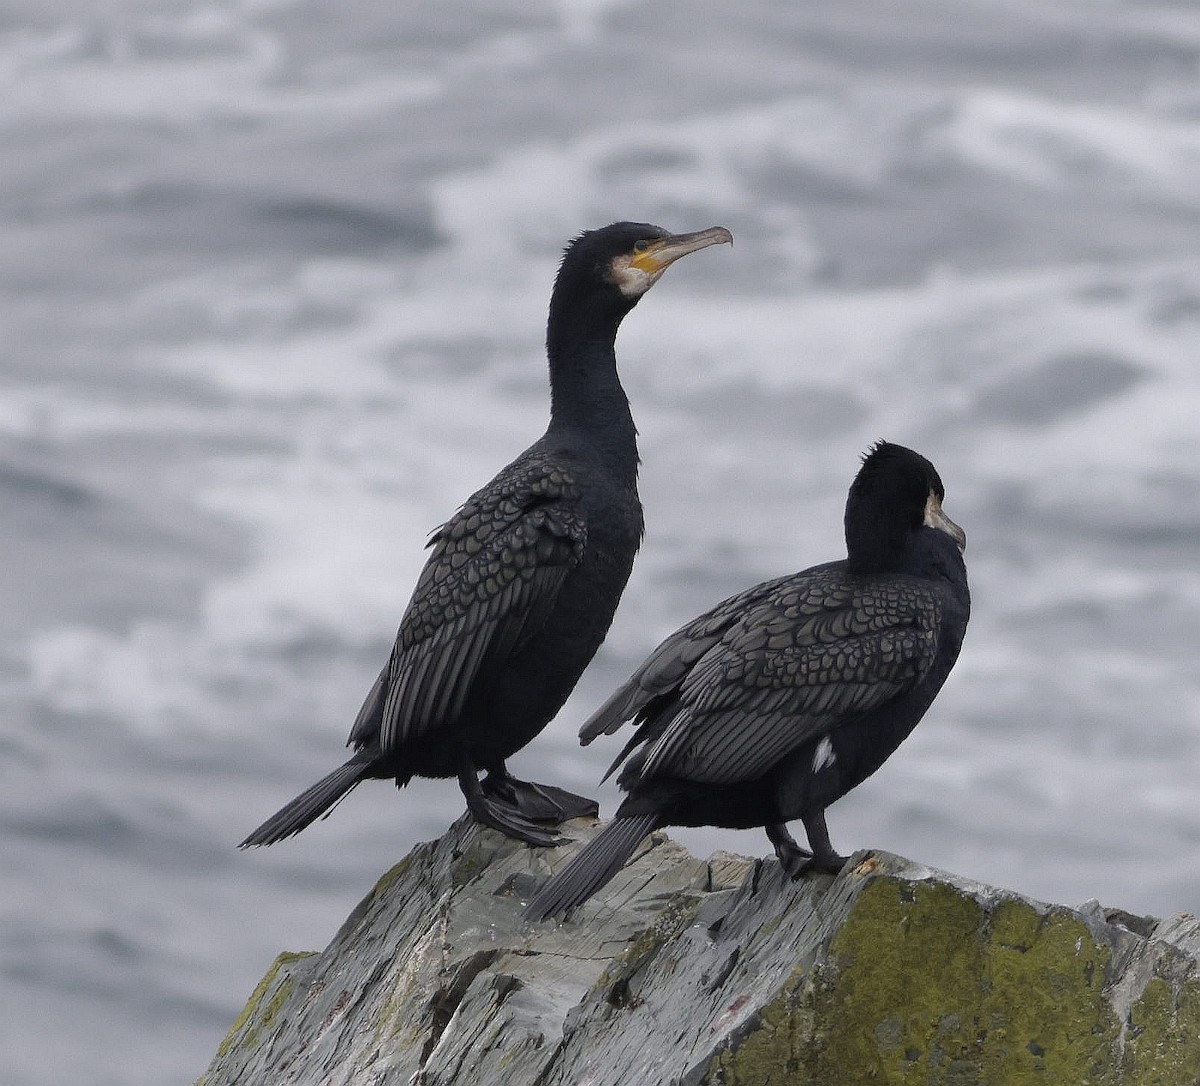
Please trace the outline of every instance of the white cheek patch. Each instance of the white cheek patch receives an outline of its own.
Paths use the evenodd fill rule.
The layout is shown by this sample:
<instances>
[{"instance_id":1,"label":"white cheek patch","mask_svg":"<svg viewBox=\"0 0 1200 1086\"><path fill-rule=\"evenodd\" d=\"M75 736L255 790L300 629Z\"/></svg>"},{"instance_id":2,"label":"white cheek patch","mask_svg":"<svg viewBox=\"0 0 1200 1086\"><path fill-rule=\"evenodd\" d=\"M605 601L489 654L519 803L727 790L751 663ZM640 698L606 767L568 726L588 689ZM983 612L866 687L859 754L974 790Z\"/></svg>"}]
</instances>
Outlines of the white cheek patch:
<instances>
[{"instance_id":1,"label":"white cheek patch","mask_svg":"<svg viewBox=\"0 0 1200 1086\"><path fill-rule=\"evenodd\" d=\"M614 261L612 271L614 281L624 296L630 298L639 297L648 291L653 284L660 278L665 267L655 273L649 273L637 267L626 256Z\"/></svg>"},{"instance_id":2,"label":"white cheek patch","mask_svg":"<svg viewBox=\"0 0 1200 1086\"><path fill-rule=\"evenodd\" d=\"M814 752L812 767L814 773L819 772L835 763L836 757L831 740L826 736L820 740Z\"/></svg>"}]
</instances>

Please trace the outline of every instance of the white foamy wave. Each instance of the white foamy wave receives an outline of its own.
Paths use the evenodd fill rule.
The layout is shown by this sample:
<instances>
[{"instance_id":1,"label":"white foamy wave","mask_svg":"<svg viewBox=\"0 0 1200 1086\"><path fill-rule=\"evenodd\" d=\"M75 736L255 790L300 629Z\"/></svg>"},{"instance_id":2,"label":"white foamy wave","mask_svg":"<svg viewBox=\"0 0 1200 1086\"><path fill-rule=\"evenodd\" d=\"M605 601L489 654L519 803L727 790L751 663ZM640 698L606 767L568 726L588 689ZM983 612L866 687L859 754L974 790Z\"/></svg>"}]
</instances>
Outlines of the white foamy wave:
<instances>
[{"instance_id":1,"label":"white foamy wave","mask_svg":"<svg viewBox=\"0 0 1200 1086\"><path fill-rule=\"evenodd\" d=\"M485 389L437 389L437 370L408 385L403 395L367 363L359 383L312 341L291 346L292 361L323 356L302 380L303 364L293 369L297 385L247 373L242 362L261 367L262 357L238 344L221 351L213 343L188 358L235 399L239 428L260 434L263 448L228 458L217 440L208 455L191 463L190 497L200 511L237 527L247 536L252 555L235 571L216 574L205 584L195 612L118 629L80 626L37 631L26 647L34 693L62 710L107 714L149 730L236 727L236 720L263 714L245 706L231 711L228 696L272 701L291 688L311 720L311 701L324 696L317 673L295 680L296 654L324 644L327 652L381 661L424 560L426 536L502 462L497 446L514 453L544 425L545 406L504 395L484 372ZM125 413L79 409L77 417L60 401L57 436L79 440L125 433ZM175 415L160 413L153 425L169 432ZM309 679L315 688L300 696Z\"/></svg>"},{"instance_id":2,"label":"white foamy wave","mask_svg":"<svg viewBox=\"0 0 1200 1086\"><path fill-rule=\"evenodd\" d=\"M623 219L649 219L672 229L689 230L723 220L737 232L748 203L756 206L753 256L757 265L806 276L817 258L803 215L787 201L767 206L755 188L755 170L790 147L799 153L804 143L795 136L795 125L810 123L821 108L806 100L711 113L666 123L626 122L598 126L567 142L531 142L501 153L483 168L440 179L430 191L440 225L472 252L471 263L481 267L521 267L530 248L554 252L581 228ZM737 269L740 251L735 243L735 255L722 254L725 272ZM829 145L825 161L834 162L836 149ZM855 144L853 133L845 135L843 146ZM726 276L709 274L707 279L729 281Z\"/></svg>"},{"instance_id":3,"label":"white foamy wave","mask_svg":"<svg viewBox=\"0 0 1200 1086\"><path fill-rule=\"evenodd\" d=\"M107 715L130 727L153 732L235 730L247 719L287 718L289 707L309 719L340 719L353 712L375 655L380 665L420 566L427 518L397 494L369 497L359 489L327 490L309 481L285 486L276 476L264 486L233 488L207 496L211 508L228 510L252 530L256 553L241 570L209 581L195 612L172 619L140 620L120 629L74 625L35 632L25 649L31 690L45 703L62 711ZM341 670L354 671L356 659L369 661L365 671L343 684ZM253 521L247 515L247 503L256 504ZM308 668L300 662L309 655L315 661ZM326 715L316 708L329 703Z\"/></svg>"},{"instance_id":4,"label":"white foamy wave","mask_svg":"<svg viewBox=\"0 0 1200 1086\"><path fill-rule=\"evenodd\" d=\"M232 277L222 274L194 276L151 289L137 300L146 322L162 324L173 313L194 313L203 327L182 347L157 352L158 363L166 369L193 375L250 406L263 400L301 402L317 397L327 411L335 403L353 403L394 394L395 386L378 367L378 355L390 343L388 329L379 325L398 290L397 272L366 261L306 261L283 278L251 272Z\"/></svg>"},{"instance_id":5,"label":"white foamy wave","mask_svg":"<svg viewBox=\"0 0 1200 1086\"><path fill-rule=\"evenodd\" d=\"M57 118L189 122L207 116L249 118L282 114L338 116L367 114L437 97L442 83L430 73L371 70L312 72L306 80L297 80L284 36L266 28L259 5L220 7L204 4L177 12L64 24L45 30L22 29L0 37L0 87L6 102L3 125Z\"/></svg>"},{"instance_id":6,"label":"white foamy wave","mask_svg":"<svg viewBox=\"0 0 1200 1086\"><path fill-rule=\"evenodd\" d=\"M1156 116L1153 110L1054 100L998 89L970 91L956 104L940 134L946 146L968 162L1025 183L1055 187L1107 180L1169 192L1194 203L1200 171L1200 123L1191 118Z\"/></svg>"},{"instance_id":7,"label":"white foamy wave","mask_svg":"<svg viewBox=\"0 0 1200 1086\"><path fill-rule=\"evenodd\" d=\"M195 643L177 625L166 623L143 623L124 636L100 629L75 626L35 634L26 652L32 687L40 699L65 712L108 714L140 727L162 727L169 721L192 721L205 718L212 697L195 682Z\"/></svg>"}]
</instances>

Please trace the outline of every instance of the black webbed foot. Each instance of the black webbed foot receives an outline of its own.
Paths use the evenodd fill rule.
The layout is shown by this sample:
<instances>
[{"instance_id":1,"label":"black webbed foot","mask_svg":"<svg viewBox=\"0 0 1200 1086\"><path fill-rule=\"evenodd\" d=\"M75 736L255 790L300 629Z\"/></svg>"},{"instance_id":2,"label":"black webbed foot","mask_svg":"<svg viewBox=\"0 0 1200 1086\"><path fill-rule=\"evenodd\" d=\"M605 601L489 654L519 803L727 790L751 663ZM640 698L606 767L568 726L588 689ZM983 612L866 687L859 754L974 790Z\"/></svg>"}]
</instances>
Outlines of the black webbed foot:
<instances>
[{"instance_id":1,"label":"black webbed foot","mask_svg":"<svg viewBox=\"0 0 1200 1086\"><path fill-rule=\"evenodd\" d=\"M837 875L845 866L849 858L840 855L833 849L826 824L823 810L801 817L812 849L812 858L805 863L800 873L819 872Z\"/></svg>"},{"instance_id":2,"label":"black webbed foot","mask_svg":"<svg viewBox=\"0 0 1200 1086\"><path fill-rule=\"evenodd\" d=\"M489 771L479 786L484 795L510 808L524 818L536 822L558 824L573 818L599 816L599 807L597 801L554 786L518 780L502 769Z\"/></svg>"},{"instance_id":3,"label":"black webbed foot","mask_svg":"<svg viewBox=\"0 0 1200 1086\"><path fill-rule=\"evenodd\" d=\"M809 850L805 849L796 842L784 823L767 824L765 829L783 869L787 875L793 879L799 878L808 867L813 855Z\"/></svg>"},{"instance_id":4,"label":"black webbed foot","mask_svg":"<svg viewBox=\"0 0 1200 1086\"><path fill-rule=\"evenodd\" d=\"M508 836L535 846L550 846L562 843L563 839L556 831L537 825L514 808L485 795L473 768L459 772L459 783L467 802L468 810L478 821Z\"/></svg>"},{"instance_id":5,"label":"black webbed foot","mask_svg":"<svg viewBox=\"0 0 1200 1086\"><path fill-rule=\"evenodd\" d=\"M848 862L848 858L834 852L823 855L817 855L803 863L800 870L792 877L796 878L808 873L823 873L833 875L839 874Z\"/></svg>"}]
</instances>

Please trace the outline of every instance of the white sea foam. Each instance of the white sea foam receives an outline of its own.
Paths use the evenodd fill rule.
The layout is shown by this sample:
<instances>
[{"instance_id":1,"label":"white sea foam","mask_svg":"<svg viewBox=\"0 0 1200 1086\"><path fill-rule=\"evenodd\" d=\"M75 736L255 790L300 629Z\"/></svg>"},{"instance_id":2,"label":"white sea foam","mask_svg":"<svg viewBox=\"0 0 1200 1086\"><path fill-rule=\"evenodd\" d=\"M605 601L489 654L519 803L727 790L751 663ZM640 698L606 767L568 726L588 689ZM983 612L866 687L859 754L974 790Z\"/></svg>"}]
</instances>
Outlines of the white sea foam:
<instances>
[{"instance_id":1,"label":"white sea foam","mask_svg":"<svg viewBox=\"0 0 1200 1086\"><path fill-rule=\"evenodd\" d=\"M933 865L1066 901L1092 897L1154 912L1195 905L1198 832L1194 794L1200 688L1192 652L1200 616L1196 512L1200 498L1200 285L1194 18L1151 6L973 4L947 23L941 6L679 8L587 0L553 5L349 5L328 22L314 6L178 4L36 13L0 36L6 333L0 427L8 583L24 592L6 619L4 845L18 859L7 885L25 929L10 1031L37 1033L23 996L76 975L38 957L38 945L79 947L105 1000L47 987L93 1021L74 1053L43 1046L42 1086L120 1065L139 1082L195 1075L280 940L275 916L287 914L291 945L320 945L379 869L462 809L453 787L362 789L336 817L279 851L233 858L232 841L340 756L345 730L385 653L421 564L426 533L544 427L547 410L542 346L547 295L563 243L580 228L631 217L682 230L723 223L738 239L674 267L624 324L617 348L640 431L648 536L609 640L560 719L519 757L524 772L584 788L612 749L575 751L573 728L656 641L729 591L840 554L844 491L867 444L882 436L921 448L943 471L948 508L967 530L975 611L961 661L928 717L885 768L829 813L838 847L887 846ZM416 208L423 241L376 239L370 213L326 248L304 214L270 218L298 192L351 209ZM166 1020L180 1035L161 1076L128 1058ZM89 934L103 919L135 953L118 960ZM1105 58L1102 75L1066 47L1085 38ZM182 1012L129 994L171 991ZM764 853L758 833L734 836L734 848Z\"/></svg>"},{"instance_id":2,"label":"white sea foam","mask_svg":"<svg viewBox=\"0 0 1200 1086\"><path fill-rule=\"evenodd\" d=\"M1200 125L1194 119L1158 117L1153 109L1138 110L1088 103L1071 103L995 89L968 92L956 107L943 132L947 145L967 161L1020 181L1057 187L1110 174L1122 181L1193 198L1200 169Z\"/></svg>"},{"instance_id":3,"label":"white sea foam","mask_svg":"<svg viewBox=\"0 0 1200 1086\"><path fill-rule=\"evenodd\" d=\"M218 7L205 4L172 16L152 14L115 25L62 24L40 32L25 28L0 38L0 83L7 104L0 125L13 125L57 118L187 123L206 117L247 119L274 116L354 116L381 109L395 109L438 96L441 83L428 73L383 73L375 71L312 72L313 79L302 82L292 78L286 41L263 26L254 5Z\"/></svg>"},{"instance_id":4,"label":"white sea foam","mask_svg":"<svg viewBox=\"0 0 1200 1086\"><path fill-rule=\"evenodd\" d=\"M657 586L682 565L709 566L717 553L761 576L836 555L838 507L857 452L878 435L919 444L927 434L953 440L956 459L944 469L953 500L972 501L972 484L1020 482L1043 512L1135 527L1148 516L1171 517L1169 494L1156 509L1129 500L1153 471L1191 445L1198 392L1191 370L1178 364L1179 341L1196 331L1146 326L1140 291L1104 305L1078 300L1084 269L1025 277L943 280L902 291L796 295L793 314L781 319L778 299L731 299L717 312L661 285L622 335L622 355L651 457L644 472L651 530L639 569L637 609L652 631L685 616L665 614L670 592ZM524 340L524 355L466 374L460 394L437 389L436 373L405 368L403 385L378 362L385 351L418 358L455 303L432 277L405 291L368 279L372 289L354 292L358 318L349 328L250 343L192 345L171 362L211 379L281 444L280 453L215 465L195 493L202 506L243 523L257 541L257 556L245 569L211 584L195 629L175 632L211 649L185 653L176 665L118 663L141 652L171 654L162 632L82 637L74 630L37 648L39 684L49 696L77 704L89 682L92 705L129 713L127 687L153 691L157 675L192 666L201 672L251 646L281 651L298 638L320 634L351 644L372 641L394 626L422 558L419 541L503 459L491 449L518 450L544 422L544 377L534 333L498 287L480 286L455 334L483 336L502 310L505 334ZM1108 401L1037 427L982 425L973 405L999 374L1018 381L1037 327L1053 328L1058 342L1036 342L1040 355L1090 347L1124 350L1153 376ZM832 444L793 433L764 434L751 418L730 418L726 399L722 436L697 447L687 417L672 400L680 392L727 389L748 379L771 396L787 391L837 390L858 395L863 411ZM1173 574L1118 569L1099 582L1095 555L1032 564L1004 595L1004 609L1070 607L1073 600L1113 601L1190 588ZM110 411L58 402L57 431L62 437L145 425L130 408ZM951 346L965 328L977 342L997 337L988 364L975 368L938 343L948 320ZM722 498L714 478L736 488L747 463L754 464L756 486ZM773 444L798 451L803 464L754 456ZM108 638L112 668L79 667ZM497 382L525 370L527 389L514 400ZM838 358L839 366L813 382L811 358ZM529 271L525 315L541 315ZM181 424L168 412L154 416L159 430ZM781 535L779 501L793 527ZM159 683L169 690L182 681L173 674Z\"/></svg>"}]
</instances>

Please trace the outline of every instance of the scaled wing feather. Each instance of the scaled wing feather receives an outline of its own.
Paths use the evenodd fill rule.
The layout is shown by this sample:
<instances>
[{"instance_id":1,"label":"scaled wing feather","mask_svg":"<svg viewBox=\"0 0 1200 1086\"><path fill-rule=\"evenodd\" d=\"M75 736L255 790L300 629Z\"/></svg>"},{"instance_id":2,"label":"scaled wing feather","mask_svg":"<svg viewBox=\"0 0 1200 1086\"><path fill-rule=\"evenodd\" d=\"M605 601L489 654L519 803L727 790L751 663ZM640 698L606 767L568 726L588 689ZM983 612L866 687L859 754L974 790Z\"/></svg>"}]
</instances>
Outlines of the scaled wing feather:
<instances>
[{"instance_id":1,"label":"scaled wing feather","mask_svg":"<svg viewBox=\"0 0 1200 1086\"><path fill-rule=\"evenodd\" d=\"M892 583L877 593L869 583L844 592L842 575L822 570L814 586L812 573L774 582L773 591L726 628L680 682L668 714L660 720L645 719L638 736L647 746L630 765L638 780L676 776L691 781L725 784L758 779L791 751L846 718L871 711L918 682L933 661L937 646L938 607L928 608L930 590L915 579L898 590Z\"/></svg>"},{"instance_id":2,"label":"scaled wing feather","mask_svg":"<svg viewBox=\"0 0 1200 1086\"><path fill-rule=\"evenodd\" d=\"M460 716L474 690L509 659L542 626L569 571L581 560L587 537L586 525L578 509L573 479L561 467L518 462L492 484L471 498L431 539L432 551L402 621L389 662L367 698L350 739L360 745L376 739L386 754Z\"/></svg>"}]
</instances>

